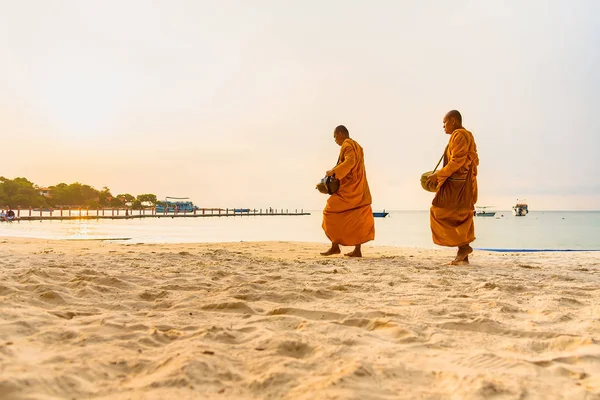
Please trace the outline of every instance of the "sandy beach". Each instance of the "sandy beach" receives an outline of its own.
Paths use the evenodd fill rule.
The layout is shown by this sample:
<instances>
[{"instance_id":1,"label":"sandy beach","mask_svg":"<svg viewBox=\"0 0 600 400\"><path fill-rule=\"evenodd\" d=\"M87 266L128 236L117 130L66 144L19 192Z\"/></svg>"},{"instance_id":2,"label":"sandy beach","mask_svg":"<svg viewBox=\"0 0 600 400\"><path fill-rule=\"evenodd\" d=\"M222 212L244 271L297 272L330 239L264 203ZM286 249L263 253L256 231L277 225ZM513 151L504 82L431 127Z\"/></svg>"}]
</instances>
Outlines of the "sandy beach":
<instances>
[{"instance_id":1,"label":"sandy beach","mask_svg":"<svg viewBox=\"0 0 600 400\"><path fill-rule=\"evenodd\" d=\"M600 399L600 258L597 253L544 253L514 254L474 252L470 266L445 266L453 257L453 251L364 246L364 259L324 258L317 255L327 245L283 242L253 243L148 245L95 241L59 241L3 238L0 274L0 399L398 399Z\"/></svg>"}]
</instances>

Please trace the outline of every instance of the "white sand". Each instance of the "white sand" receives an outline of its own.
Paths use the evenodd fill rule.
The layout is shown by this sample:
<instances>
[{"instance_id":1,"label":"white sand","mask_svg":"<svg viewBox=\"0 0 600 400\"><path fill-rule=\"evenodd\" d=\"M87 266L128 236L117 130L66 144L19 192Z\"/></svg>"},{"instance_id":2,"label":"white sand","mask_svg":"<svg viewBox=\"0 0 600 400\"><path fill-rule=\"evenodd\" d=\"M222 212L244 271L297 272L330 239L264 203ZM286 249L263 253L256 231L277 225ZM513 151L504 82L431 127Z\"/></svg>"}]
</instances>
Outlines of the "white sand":
<instances>
[{"instance_id":1,"label":"white sand","mask_svg":"<svg viewBox=\"0 0 600 400\"><path fill-rule=\"evenodd\" d=\"M364 246L365 259L323 258L316 255L324 245L293 243L134 245L113 243L2 239L3 256L0 260L0 399L110 398L125 399L239 399L244 398L347 399L600 399L600 256L596 253L499 254L475 252L470 266L452 267L443 264L453 258L453 252Z\"/></svg>"}]
</instances>

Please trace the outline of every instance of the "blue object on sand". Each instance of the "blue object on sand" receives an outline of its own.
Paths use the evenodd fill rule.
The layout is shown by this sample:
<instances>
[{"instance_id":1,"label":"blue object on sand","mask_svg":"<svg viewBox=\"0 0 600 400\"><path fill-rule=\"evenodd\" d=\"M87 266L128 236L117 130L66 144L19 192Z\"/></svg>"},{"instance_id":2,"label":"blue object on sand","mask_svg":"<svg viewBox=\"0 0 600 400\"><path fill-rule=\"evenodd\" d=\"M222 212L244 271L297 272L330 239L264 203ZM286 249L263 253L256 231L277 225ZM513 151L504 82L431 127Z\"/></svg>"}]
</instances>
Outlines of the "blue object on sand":
<instances>
[{"instance_id":1,"label":"blue object on sand","mask_svg":"<svg viewBox=\"0 0 600 400\"><path fill-rule=\"evenodd\" d=\"M475 250L485 251L498 252L596 252L600 250L573 249L513 249L491 248L475 248Z\"/></svg>"}]
</instances>

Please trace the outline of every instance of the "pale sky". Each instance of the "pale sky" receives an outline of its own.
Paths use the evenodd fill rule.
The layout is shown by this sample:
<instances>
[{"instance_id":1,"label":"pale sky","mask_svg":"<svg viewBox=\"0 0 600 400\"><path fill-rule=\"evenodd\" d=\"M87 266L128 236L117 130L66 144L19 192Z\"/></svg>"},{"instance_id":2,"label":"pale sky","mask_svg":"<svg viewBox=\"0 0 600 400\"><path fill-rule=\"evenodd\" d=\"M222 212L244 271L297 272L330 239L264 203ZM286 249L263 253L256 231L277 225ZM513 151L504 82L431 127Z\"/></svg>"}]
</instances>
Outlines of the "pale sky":
<instances>
[{"instance_id":1,"label":"pale sky","mask_svg":"<svg viewBox=\"0 0 600 400\"><path fill-rule=\"evenodd\" d=\"M24 176L40 186L79 181L100 189L107 185L113 193L154 193L160 198L189 196L200 207L302 208L321 209L327 198L313 187L336 162L339 149L331 137L335 126L343 123L364 149L374 209L428 209L433 195L420 189L420 174L433 168L448 140L441 126L445 111L459 109L466 128L474 132L481 162L479 172L480 204L509 210L517 198L527 198L531 209L600 209L600 1L571 0L483 1L479 0L349 1L318 0L288 1L29 0L0 0L0 131L4 144L0 174L9 178Z\"/></svg>"}]
</instances>

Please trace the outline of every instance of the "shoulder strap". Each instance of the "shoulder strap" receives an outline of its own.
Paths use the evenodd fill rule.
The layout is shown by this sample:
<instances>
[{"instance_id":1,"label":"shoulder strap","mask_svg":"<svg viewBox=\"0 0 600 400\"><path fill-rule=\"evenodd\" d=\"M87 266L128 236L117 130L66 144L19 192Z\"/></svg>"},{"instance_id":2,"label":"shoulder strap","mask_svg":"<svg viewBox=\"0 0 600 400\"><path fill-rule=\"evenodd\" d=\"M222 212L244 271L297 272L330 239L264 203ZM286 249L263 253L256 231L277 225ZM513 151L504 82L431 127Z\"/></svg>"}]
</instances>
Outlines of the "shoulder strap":
<instances>
[{"instance_id":1,"label":"shoulder strap","mask_svg":"<svg viewBox=\"0 0 600 400\"><path fill-rule=\"evenodd\" d=\"M448 148L448 147L447 145L441 157L433 171L434 172L435 172L442 161Z\"/></svg>"}]
</instances>

